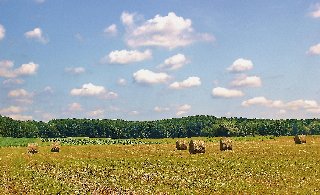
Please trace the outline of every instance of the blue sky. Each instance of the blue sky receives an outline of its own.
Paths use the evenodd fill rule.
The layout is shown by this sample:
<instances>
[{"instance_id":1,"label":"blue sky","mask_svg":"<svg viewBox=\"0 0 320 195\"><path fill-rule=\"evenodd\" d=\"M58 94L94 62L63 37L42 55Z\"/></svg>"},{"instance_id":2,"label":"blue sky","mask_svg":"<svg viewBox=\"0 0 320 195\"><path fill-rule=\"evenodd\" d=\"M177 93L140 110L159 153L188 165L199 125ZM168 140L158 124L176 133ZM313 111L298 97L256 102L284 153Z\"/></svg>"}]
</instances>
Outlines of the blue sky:
<instances>
[{"instance_id":1,"label":"blue sky","mask_svg":"<svg viewBox=\"0 0 320 195\"><path fill-rule=\"evenodd\" d=\"M319 85L320 65L320 1L289 0L279 1L274 0L264 1L222 1L218 0L188 1L169 0L161 1L111 1L11 0L0 0L0 114L22 120L34 119L47 121L53 118L118 118L130 120L151 120L201 114L232 117L267 118L319 118L320 108L320 89Z\"/></svg>"}]
</instances>

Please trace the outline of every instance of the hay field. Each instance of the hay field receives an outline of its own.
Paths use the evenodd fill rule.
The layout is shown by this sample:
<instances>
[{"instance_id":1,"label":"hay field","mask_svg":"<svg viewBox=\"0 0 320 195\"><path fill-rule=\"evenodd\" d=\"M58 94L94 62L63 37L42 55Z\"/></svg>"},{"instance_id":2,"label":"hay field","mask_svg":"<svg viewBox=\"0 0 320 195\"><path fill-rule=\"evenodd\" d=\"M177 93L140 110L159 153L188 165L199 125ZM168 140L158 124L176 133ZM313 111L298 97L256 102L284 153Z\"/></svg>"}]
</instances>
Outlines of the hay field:
<instances>
[{"instance_id":1,"label":"hay field","mask_svg":"<svg viewBox=\"0 0 320 195\"><path fill-rule=\"evenodd\" d=\"M175 139L171 142L165 141L161 144L145 145L96 145L74 146L61 146L61 150L58 154L50 152L51 145L44 145L39 147L39 153L33 155L27 154L27 147L0 147L0 194L58 194L108 194L112 193L127 194L216 194L224 193L231 194L245 193L268 194L320 194L320 136L308 136L306 144L296 145L291 137L281 137L273 139L254 139L250 140L233 139L233 151L220 151L218 138L203 138L206 142L206 153L192 155L186 150L175 150Z\"/></svg>"}]
</instances>

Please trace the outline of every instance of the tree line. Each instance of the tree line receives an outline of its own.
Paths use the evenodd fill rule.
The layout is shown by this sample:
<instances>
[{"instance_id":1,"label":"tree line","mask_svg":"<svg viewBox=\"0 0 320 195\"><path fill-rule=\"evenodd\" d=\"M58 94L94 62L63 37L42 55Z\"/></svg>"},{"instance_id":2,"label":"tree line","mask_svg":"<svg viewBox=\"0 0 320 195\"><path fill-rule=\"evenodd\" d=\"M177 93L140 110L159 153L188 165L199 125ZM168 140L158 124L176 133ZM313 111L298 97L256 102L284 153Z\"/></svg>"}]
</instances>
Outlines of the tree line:
<instances>
[{"instance_id":1,"label":"tree line","mask_svg":"<svg viewBox=\"0 0 320 195\"><path fill-rule=\"evenodd\" d=\"M223 117L219 118L214 116L203 115L191 116L179 118L166 119L151 121L128 121L119 119L115 120L107 119L54 119L47 122L37 121L22 121L16 120L0 115L0 136L5 137L40 137L44 138L67 137L82 137L123 139L130 138L167 138L190 137L206 136L206 137L229 136L248 136L267 135L280 136L302 134L320 134L320 119L282 119L278 120L268 119L227 118Z\"/></svg>"}]
</instances>

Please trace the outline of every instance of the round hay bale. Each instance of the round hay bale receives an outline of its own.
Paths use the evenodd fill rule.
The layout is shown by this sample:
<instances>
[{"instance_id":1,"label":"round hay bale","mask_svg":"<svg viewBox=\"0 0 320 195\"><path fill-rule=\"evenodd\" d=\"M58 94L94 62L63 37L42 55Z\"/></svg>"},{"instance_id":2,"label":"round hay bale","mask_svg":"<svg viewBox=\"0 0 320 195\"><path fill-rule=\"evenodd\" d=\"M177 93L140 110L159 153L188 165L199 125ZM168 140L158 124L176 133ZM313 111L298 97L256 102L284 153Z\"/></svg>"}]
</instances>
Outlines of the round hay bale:
<instances>
[{"instance_id":1,"label":"round hay bale","mask_svg":"<svg viewBox=\"0 0 320 195\"><path fill-rule=\"evenodd\" d=\"M60 144L60 142L53 142L51 146L51 152L59 152L61 147Z\"/></svg>"},{"instance_id":2,"label":"round hay bale","mask_svg":"<svg viewBox=\"0 0 320 195\"><path fill-rule=\"evenodd\" d=\"M306 135L296 135L294 138L295 144L305 144L306 142Z\"/></svg>"},{"instance_id":3,"label":"round hay bale","mask_svg":"<svg viewBox=\"0 0 320 195\"><path fill-rule=\"evenodd\" d=\"M28 153L33 154L38 153L38 144L36 143L28 143L27 150Z\"/></svg>"},{"instance_id":4,"label":"round hay bale","mask_svg":"<svg viewBox=\"0 0 320 195\"><path fill-rule=\"evenodd\" d=\"M185 140L177 140L176 143L176 149L179 150L187 150L187 141Z\"/></svg>"},{"instance_id":5,"label":"round hay bale","mask_svg":"<svg viewBox=\"0 0 320 195\"><path fill-rule=\"evenodd\" d=\"M228 138L224 137L225 138L221 138L220 141L220 150L223 151L228 150L232 150L232 140Z\"/></svg>"},{"instance_id":6,"label":"round hay bale","mask_svg":"<svg viewBox=\"0 0 320 195\"><path fill-rule=\"evenodd\" d=\"M190 154L205 153L205 142L202 140L191 140L189 143L189 152Z\"/></svg>"}]
</instances>

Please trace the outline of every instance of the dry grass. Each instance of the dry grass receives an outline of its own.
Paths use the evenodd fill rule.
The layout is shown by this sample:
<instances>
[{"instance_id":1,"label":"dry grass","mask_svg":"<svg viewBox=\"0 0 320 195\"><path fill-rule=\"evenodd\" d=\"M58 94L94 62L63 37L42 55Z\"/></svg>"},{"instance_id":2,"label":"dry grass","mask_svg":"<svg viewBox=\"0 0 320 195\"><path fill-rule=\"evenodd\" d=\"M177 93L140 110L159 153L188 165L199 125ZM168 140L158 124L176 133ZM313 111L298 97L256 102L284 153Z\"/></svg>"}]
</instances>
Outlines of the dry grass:
<instances>
[{"instance_id":1,"label":"dry grass","mask_svg":"<svg viewBox=\"0 0 320 195\"><path fill-rule=\"evenodd\" d=\"M90 194L104 192L146 194L320 194L320 136L308 136L308 143L299 145L292 142L293 136L266 140L233 141L233 150L229 152L221 152L219 146L219 139L213 142L206 142L206 152L201 155L192 155L187 151L174 149L176 139L169 144L149 145L110 145L66 146L58 153L50 153L51 145L41 147L41 152L36 155L27 155L25 147L0 147L0 194Z\"/></svg>"}]
</instances>

